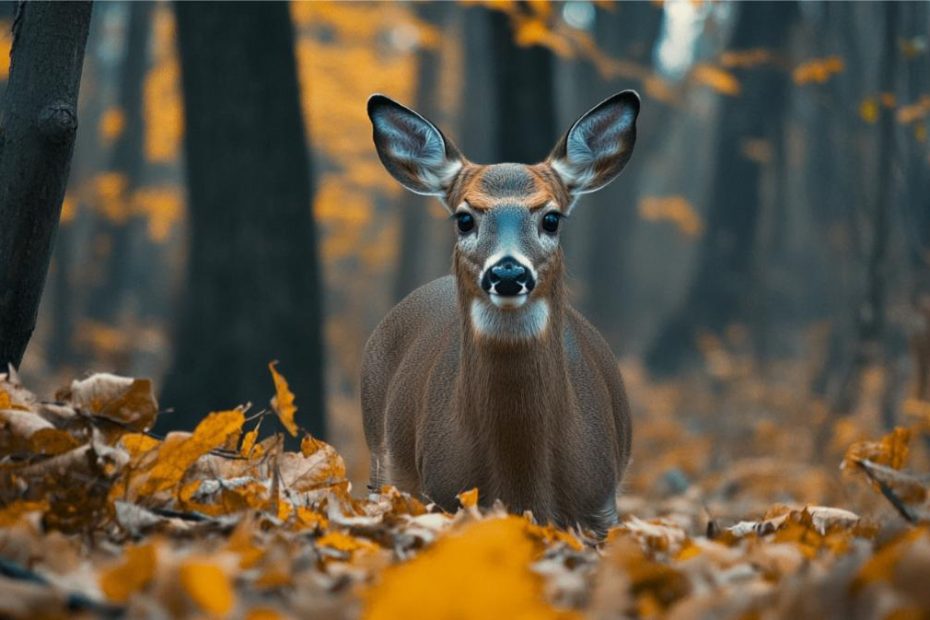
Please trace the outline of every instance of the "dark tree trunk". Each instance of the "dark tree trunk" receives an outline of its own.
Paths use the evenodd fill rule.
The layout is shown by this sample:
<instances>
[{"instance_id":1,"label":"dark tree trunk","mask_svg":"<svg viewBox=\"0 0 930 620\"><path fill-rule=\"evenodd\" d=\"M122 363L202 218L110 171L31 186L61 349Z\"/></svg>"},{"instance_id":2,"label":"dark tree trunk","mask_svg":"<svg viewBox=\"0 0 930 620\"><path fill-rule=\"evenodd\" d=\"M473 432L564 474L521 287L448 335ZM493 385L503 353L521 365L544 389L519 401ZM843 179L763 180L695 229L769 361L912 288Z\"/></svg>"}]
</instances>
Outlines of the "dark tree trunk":
<instances>
[{"instance_id":1,"label":"dark tree trunk","mask_svg":"<svg viewBox=\"0 0 930 620\"><path fill-rule=\"evenodd\" d=\"M266 364L276 358L296 397L298 423L319 437L325 433L319 281L315 230L311 212L310 164L300 106L292 27L287 3L175 3L186 121L185 148L189 196L190 236L186 294L182 295L174 361L165 384L162 405L176 408L176 415L163 417L166 426L191 427L208 412L248 402L264 408L274 389Z\"/></svg>"},{"instance_id":2,"label":"dark tree trunk","mask_svg":"<svg viewBox=\"0 0 930 620\"><path fill-rule=\"evenodd\" d=\"M133 192L139 183L144 165L143 140L144 129L143 108L143 85L148 63L149 36L153 3L146 1L130 3L126 41L126 50L119 76L119 107L124 116L124 126L113 147L109 169L126 179L121 198L125 209L129 209ZM133 285L132 276L132 245L139 236L144 235L145 224L129 215L124 221L100 221L102 233L111 239L112 245L105 267L105 275L100 285L91 297L88 312L91 318L107 323L112 323L122 308L125 296Z\"/></svg>"},{"instance_id":3,"label":"dark tree trunk","mask_svg":"<svg viewBox=\"0 0 930 620\"><path fill-rule=\"evenodd\" d=\"M19 365L35 327L37 312L49 265L71 162L77 125L77 101L92 4L88 2L61 3L20 2L14 23L10 76L3 103L0 154L0 368Z\"/></svg>"},{"instance_id":4,"label":"dark tree trunk","mask_svg":"<svg viewBox=\"0 0 930 620\"><path fill-rule=\"evenodd\" d=\"M856 309L855 322L856 329L851 362L833 399L833 410L842 414L850 413L859 399L863 371L870 366L889 363L891 357L886 354L886 348L891 345L887 327L887 312L888 251L890 220L896 197L894 175L896 160L894 110L881 107L878 123L877 170L876 197L872 200L870 242L865 262L865 291ZM881 5L884 31L881 41L883 45L879 88L881 93L895 93L898 50L897 25L899 4L891 2ZM883 417L887 426L892 424L894 415L890 406L883 406Z\"/></svg>"},{"instance_id":5,"label":"dark tree trunk","mask_svg":"<svg viewBox=\"0 0 930 620\"><path fill-rule=\"evenodd\" d=\"M780 139L783 111L790 85L785 71L774 66L752 67L742 73L742 90L739 96L725 98L721 111L721 134L718 141L715 169L710 191L705 234L695 276L682 304L663 328L647 354L647 363L651 372L662 377L678 372L697 359L696 337L703 330L717 334L733 323L749 323L752 314L754 261L757 221L760 212L762 163L746 156L742 148L749 140L762 140L772 144ZM730 48L744 50L757 47L785 52L790 28L799 13L795 2L753 2L740 4Z\"/></svg>"},{"instance_id":6,"label":"dark tree trunk","mask_svg":"<svg viewBox=\"0 0 930 620\"><path fill-rule=\"evenodd\" d=\"M550 50L541 46L521 47L514 42L514 35L509 15L498 11L490 11L492 49L494 53L493 63L496 88L496 106L486 107L496 111L498 117L497 136L497 156L500 161L532 164L544 160L557 141L555 103L553 83L554 57ZM521 2L516 10L528 10L526 4Z\"/></svg>"}]
</instances>

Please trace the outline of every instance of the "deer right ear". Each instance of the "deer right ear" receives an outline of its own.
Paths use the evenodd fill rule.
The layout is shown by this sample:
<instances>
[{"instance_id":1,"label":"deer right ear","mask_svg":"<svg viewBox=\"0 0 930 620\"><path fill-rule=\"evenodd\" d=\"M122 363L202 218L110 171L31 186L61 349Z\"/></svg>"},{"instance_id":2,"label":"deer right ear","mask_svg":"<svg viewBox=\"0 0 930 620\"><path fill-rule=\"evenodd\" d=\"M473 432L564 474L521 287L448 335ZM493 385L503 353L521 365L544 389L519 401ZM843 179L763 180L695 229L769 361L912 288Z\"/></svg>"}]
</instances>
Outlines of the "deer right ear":
<instances>
[{"instance_id":1,"label":"deer right ear","mask_svg":"<svg viewBox=\"0 0 930 620\"><path fill-rule=\"evenodd\" d=\"M632 154L636 137L636 121L640 106L640 99L635 91L627 90L616 94L603 101L577 120L556 146L547 161L563 181L573 195L596 191L610 182L620 173Z\"/></svg>"},{"instance_id":2,"label":"deer right ear","mask_svg":"<svg viewBox=\"0 0 930 620\"><path fill-rule=\"evenodd\" d=\"M419 114L380 94L374 94L369 98L367 108L373 127L373 138L380 160L389 173L406 188L417 194L443 196L462 167L465 160L454 144L447 140L435 126Z\"/></svg>"}]
</instances>

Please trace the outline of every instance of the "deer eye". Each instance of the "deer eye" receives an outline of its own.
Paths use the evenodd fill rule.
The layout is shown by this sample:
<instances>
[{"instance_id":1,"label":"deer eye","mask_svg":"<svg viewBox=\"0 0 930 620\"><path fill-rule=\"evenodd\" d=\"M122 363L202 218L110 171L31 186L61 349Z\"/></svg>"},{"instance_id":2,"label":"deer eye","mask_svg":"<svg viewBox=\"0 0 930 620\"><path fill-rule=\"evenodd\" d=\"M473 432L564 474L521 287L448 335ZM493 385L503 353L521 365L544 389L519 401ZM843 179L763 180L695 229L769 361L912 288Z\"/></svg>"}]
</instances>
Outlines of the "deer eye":
<instances>
[{"instance_id":1,"label":"deer eye","mask_svg":"<svg viewBox=\"0 0 930 620\"><path fill-rule=\"evenodd\" d=\"M542 220L542 229L548 233L554 233L558 231L560 220L560 215L554 212L550 212L545 215Z\"/></svg>"},{"instance_id":2,"label":"deer eye","mask_svg":"<svg viewBox=\"0 0 930 620\"><path fill-rule=\"evenodd\" d=\"M473 230L475 225L475 221L474 216L467 212L464 212L456 214L457 226L458 231L462 234L465 234Z\"/></svg>"}]
</instances>

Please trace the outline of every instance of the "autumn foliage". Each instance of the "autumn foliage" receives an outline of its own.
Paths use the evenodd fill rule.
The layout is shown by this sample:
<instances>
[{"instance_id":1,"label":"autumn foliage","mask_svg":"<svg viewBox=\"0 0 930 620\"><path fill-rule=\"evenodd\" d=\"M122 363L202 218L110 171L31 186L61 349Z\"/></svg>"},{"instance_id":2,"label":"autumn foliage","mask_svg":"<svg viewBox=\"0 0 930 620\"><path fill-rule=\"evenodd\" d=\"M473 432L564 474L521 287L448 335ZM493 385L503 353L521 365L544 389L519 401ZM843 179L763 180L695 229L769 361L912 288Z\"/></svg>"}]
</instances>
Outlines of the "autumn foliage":
<instances>
[{"instance_id":1,"label":"autumn foliage","mask_svg":"<svg viewBox=\"0 0 930 620\"><path fill-rule=\"evenodd\" d=\"M243 408L209 413L193 432L150 433L158 412L150 381L100 374L73 382L51 401L42 401L22 386L16 374L0 375L0 573L0 616L21 618L79 613L88 616L185 616L271 618L325 614L329 617L410 618L730 617L804 616L885 617L927 612L930 602L923 580L930 567L930 499L927 479L905 471L914 429L899 428L881 439L855 442L848 450L842 468L893 506L897 518L863 518L848 509L810 505L775 505L750 520L723 523L694 492L653 507L654 516L626 514L604 541L506 513L503 506L479 509L477 489L460 494L461 510L449 515L389 486L365 497L352 493L342 458L331 446L303 433L299 451L286 451L282 433L267 433L276 422L291 434L301 434L287 381L272 363L269 385L273 407L253 413ZM625 497L621 505L635 505L636 497Z\"/></svg>"}]
</instances>

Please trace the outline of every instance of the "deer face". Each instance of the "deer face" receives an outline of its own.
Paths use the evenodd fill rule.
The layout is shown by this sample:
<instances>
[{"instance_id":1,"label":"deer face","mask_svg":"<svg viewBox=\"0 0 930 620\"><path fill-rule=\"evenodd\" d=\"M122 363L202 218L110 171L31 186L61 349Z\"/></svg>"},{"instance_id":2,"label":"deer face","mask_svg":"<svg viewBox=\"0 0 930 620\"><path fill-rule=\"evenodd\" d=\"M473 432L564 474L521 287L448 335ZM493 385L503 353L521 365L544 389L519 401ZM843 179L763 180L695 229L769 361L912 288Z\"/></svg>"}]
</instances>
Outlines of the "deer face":
<instances>
[{"instance_id":1,"label":"deer face","mask_svg":"<svg viewBox=\"0 0 930 620\"><path fill-rule=\"evenodd\" d=\"M567 131L544 162L533 165L508 163L478 166L465 159L455 145L424 117L381 95L373 95L367 104L378 154L386 169L403 185L415 193L438 196L452 215L457 237L455 260L459 286L479 304L478 309L487 316L519 309L535 299L543 302L561 275L560 231L578 196L602 188L620 173L631 155L635 140L635 125L640 100L634 91L625 91L612 96L578 119Z\"/></svg>"}]
</instances>

